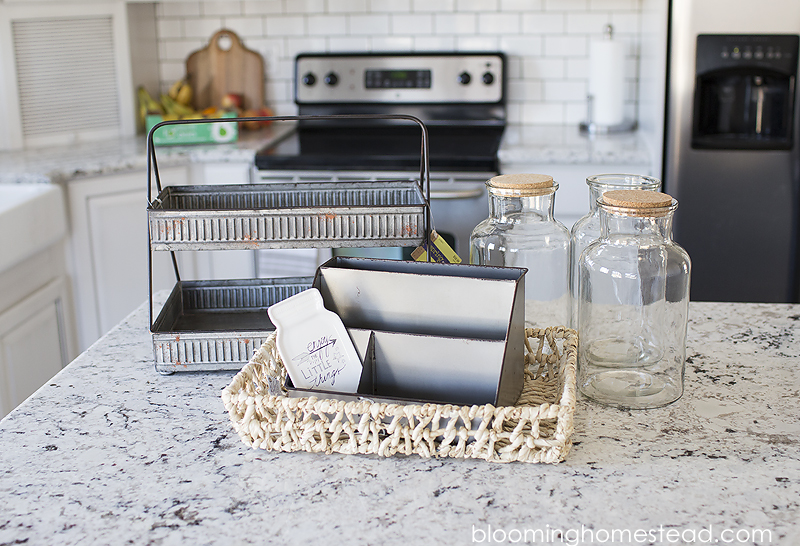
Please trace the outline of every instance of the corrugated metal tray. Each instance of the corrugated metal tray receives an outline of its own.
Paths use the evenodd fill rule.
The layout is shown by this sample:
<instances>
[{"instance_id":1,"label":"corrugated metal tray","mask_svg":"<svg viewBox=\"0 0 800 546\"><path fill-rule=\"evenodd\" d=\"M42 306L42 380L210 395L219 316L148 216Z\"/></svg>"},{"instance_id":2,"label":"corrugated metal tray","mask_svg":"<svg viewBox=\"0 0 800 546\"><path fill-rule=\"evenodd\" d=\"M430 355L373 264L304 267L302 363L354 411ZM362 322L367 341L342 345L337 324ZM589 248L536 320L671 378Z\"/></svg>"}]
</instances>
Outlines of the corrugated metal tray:
<instances>
[{"instance_id":1,"label":"corrugated metal tray","mask_svg":"<svg viewBox=\"0 0 800 546\"><path fill-rule=\"evenodd\" d=\"M288 278L200 281L178 281L151 328L156 370L164 375L180 371L203 371L240 370L275 328L269 320L266 309L273 304L310 287L313 281L312 277L293 277Z\"/></svg>"},{"instance_id":2,"label":"corrugated metal tray","mask_svg":"<svg viewBox=\"0 0 800 546\"><path fill-rule=\"evenodd\" d=\"M425 200L418 184L412 180L392 180L339 183L319 182L200 186L169 186L164 188L148 208L151 245L154 250L195 250L324 247L415 246L423 242L425 234Z\"/></svg>"}]
</instances>

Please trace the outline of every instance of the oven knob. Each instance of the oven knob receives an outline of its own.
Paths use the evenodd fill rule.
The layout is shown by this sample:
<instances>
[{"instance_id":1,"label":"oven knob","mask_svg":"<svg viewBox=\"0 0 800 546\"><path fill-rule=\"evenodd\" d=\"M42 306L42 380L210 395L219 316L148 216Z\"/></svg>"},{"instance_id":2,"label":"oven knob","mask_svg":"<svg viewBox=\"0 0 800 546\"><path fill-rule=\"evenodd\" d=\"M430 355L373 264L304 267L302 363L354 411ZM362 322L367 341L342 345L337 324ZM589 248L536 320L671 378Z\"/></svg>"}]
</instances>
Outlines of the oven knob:
<instances>
[{"instance_id":1,"label":"oven knob","mask_svg":"<svg viewBox=\"0 0 800 546\"><path fill-rule=\"evenodd\" d=\"M334 86L338 84L338 76L335 72L331 72L326 75L324 79L325 83L329 86Z\"/></svg>"},{"instance_id":2,"label":"oven knob","mask_svg":"<svg viewBox=\"0 0 800 546\"><path fill-rule=\"evenodd\" d=\"M309 72L310 73L307 73L303 76L302 81L306 86L311 86L315 85L316 81L316 78L314 74Z\"/></svg>"},{"instance_id":3,"label":"oven knob","mask_svg":"<svg viewBox=\"0 0 800 546\"><path fill-rule=\"evenodd\" d=\"M491 72L487 72L483 74L482 79L483 83L487 85L493 84L494 80L494 76Z\"/></svg>"},{"instance_id":4,"label":"oven knob","mask_svg":"<svg viewBox=\"0 0 800 546\"><path fill-rule=\"evenodd\" d=\"M469 84L471 80L471 76L467 71L463 72L459 75L458 80L460 84L465 85Z\"/></svg>"}]
</instances>

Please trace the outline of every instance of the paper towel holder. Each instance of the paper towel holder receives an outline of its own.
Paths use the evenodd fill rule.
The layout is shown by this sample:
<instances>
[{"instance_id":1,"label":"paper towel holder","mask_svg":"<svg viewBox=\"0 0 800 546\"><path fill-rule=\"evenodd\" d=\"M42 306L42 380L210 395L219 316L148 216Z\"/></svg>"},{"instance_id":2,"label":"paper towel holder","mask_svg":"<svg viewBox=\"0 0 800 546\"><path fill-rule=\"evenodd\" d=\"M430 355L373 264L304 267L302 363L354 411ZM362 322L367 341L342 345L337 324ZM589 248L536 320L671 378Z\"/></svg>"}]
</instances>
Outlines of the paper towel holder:
<instances>
[{"instance_id":1,"label":"paper towel holder","mask_svg":"<svg viewBox=\"0 0 800 546\"><path fill-rule=\"evenodd\" d=\"M638 125L636 120L624 120L620 123L611 125L598 123L594 121L594 97L591 93L591 83L590 85L590 92L587 96L587 120L579 124L581 133L596 134L620 133L625 132L634 131ZM610 41L613 37L613 25L607 24L604 29L604 39Z\"/></svg>"}]
</instances>

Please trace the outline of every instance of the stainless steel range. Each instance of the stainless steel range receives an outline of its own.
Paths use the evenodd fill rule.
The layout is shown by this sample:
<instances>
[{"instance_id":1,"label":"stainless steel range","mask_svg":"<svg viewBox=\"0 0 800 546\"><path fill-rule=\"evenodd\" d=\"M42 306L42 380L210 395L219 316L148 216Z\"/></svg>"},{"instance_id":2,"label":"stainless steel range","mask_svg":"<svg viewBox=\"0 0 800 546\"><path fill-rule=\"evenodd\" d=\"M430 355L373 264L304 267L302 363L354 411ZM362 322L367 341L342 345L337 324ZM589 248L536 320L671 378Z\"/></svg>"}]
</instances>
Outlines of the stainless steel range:
<instances>
[{"instance_id":1,"label":"stainless steel range","mask_svg":"<svg viewBox=\"0 0 800 546\"><path fill-rule=\"evenodd\" d=\"M431 180L431 208L435 229L451 243L464 261L468 261L468 240L471 229L488 215L488 204L484 182L498 173L497 153L506 124L505 77L505 56L498 52L468 53L411 53L301 54L296 57L294 77L295 101L300 115L361 114L409 114L424 120L429 132ZM346 120L302 121L285 139L255 155L259 182L317 180L337 181L419 179L420 137L418 126L385 120ZM313 251L292 249L287 251L263 251L258 261L260 277L282 274L306 274L327 256L316 255ZM360 255L406 258L410 249L365 249ZM333 250L334 254L352 254L352 249Z\"/></svg>"}]
</instances>

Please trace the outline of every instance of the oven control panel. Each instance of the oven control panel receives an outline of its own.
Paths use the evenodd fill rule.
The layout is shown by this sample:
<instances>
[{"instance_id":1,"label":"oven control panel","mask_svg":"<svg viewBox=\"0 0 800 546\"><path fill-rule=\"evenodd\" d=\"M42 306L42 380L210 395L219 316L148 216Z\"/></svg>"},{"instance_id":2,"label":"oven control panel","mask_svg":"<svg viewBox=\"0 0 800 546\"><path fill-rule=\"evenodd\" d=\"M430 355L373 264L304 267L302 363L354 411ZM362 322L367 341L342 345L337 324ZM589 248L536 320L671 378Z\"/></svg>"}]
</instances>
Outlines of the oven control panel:
<instances>
[{"instance_id":1,"label":"oven control panel","mask_svg":"<svg viewBox=\"0 0 800 546\"><path fill-rule=\"evenodd\" d=\"M503 53L490 53L344 54L299 54L295 63L295 99L298 104L352 103L497 103L504 101L505 59Z\"/></svg>"}]
</instances>

